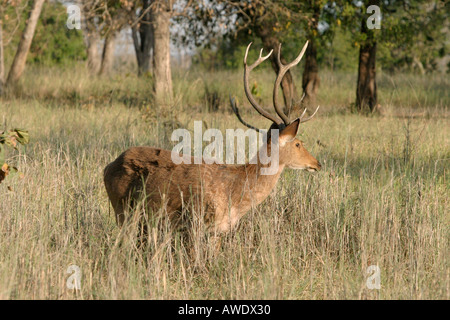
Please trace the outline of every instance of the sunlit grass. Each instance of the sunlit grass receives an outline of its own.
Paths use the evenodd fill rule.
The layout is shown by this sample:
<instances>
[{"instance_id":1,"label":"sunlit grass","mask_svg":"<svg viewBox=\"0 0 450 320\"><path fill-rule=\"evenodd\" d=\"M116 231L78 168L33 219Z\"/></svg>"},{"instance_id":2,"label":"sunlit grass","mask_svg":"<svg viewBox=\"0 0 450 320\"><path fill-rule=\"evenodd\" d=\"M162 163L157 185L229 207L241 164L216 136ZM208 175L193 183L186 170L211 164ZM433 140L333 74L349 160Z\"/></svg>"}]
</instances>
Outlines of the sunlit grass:
<instances>
[{"instance_id":1,"label":"sunlit grass","mask_svg":"<svg viewBox=\"0 0 450 320\"><path fill-rule=\"evenodd\" d=\"M449 299L449 226L448 197L449 191L448 172L450 159L448 110L449 98L443 87L449 83L443 78L424 79L396 74L391 80L397 85L393 92L384 80L379 83L380 100L395 107L433 109L432 113L420 118L406 118L393 115L366 117L351 114L345 111L354 96L354 77L343 74L323 73L319 102L323 107L316 118L301 127L300 134L308 149L324 166L318 174L286 170L273 193L259 206L244 217L236 230L225 237L218 256L211 259L213 248L200 228L192 231L198 255L192 260L178 234L152 230L148 250L143 252L136 248L136 233L132 225L118 229L103 186L103 168L129 146L144 145L171 148L169 123L175 117L182 126L193 127L193 120L204 120L208 126L221 129L242 127L228 109L228 93L237 95L247 120L266 129L269 122L254 115L244 98L241 73L227 72L200 75L195 73L178 74L174 82L177 104L164 110L151 104L151 78L139 79L132 74L104 79L90 77L82 70L27 73L17 98L0 99L1 111L8 126L25 128L30 131L31 142L25 149L8 155L26 177L6 179L0 186L0 299L287 299ZM224 103L218 112L208 112L204 96L204 82L216 83ZM260 84L261 100L270 102L274 74L264 71L254 75ZM82 271L81 291L67 290L67 267L78 264ZM378 265L381 270L381 290L369 290L366 286L368 265Z\"/></svg>"}]
</instances>

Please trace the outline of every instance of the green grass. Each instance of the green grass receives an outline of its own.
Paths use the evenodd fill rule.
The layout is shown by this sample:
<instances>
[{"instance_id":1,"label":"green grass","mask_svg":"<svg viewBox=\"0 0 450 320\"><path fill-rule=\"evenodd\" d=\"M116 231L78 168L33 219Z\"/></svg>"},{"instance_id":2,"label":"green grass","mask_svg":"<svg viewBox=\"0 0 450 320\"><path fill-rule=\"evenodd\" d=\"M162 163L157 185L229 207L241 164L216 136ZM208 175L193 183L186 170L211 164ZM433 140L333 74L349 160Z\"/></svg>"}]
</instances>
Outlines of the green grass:
<instances>
[{"instance_id":1,"label":"green grass","mask_svg":"<svg viewBox=\"0 0 450 320\"><path fill-rule=\"evenodd\" d=\"M323 71L319 103L323 106L315 119L302 126L300 134L308 150L324 165L318 174L286 170L273 193L259 206L247 214L234 232L225 237L218 256L211 259L213 249L200 227L194 231L197 256L192 261L177 234L152 230L149 251L136 250L133 225L118 229L102 181L102 169L129 146L144 145L171 148L170 133L174 124L192 128L194 120L204 120L208 126L222 129L242 127L228 109L227 99L229 92L237 96L246 119L261 127L268 127L268 122L255 116L244 99L240 73L222 71L214 74L190 73L175 75L176 104L166 109L151 105L151 79L138 79L132 74L103 79L87 77L83 68L71 70L30 69L15 93L0 100L1 110L8 127L21 127L30 130L31 143L18 153L9 153L9 160L24 173L24 178L8 177L0 186L0 299L373 299L449 299L449 255L450 217L448 209L450 152L448 109L449 104L448 81L444 76L431 76L426 79L411 75L380 75L379 86L380 102L391 111L385 116L365 117L347 113L348 106L354 99L354 76ZM209 112L204 95L205 82L215 87L223 101L218 112ZM256 74L263 102L270 102L273 74L266 70ZM82 269L81 290L76 292L66 288L67 268L74 263ZM381 272L381 290L369 290L366 286L366 270L369 265L379 265ZM427 112L425 117L407 117L409 110Z\"/></svg>"}]
</instances>

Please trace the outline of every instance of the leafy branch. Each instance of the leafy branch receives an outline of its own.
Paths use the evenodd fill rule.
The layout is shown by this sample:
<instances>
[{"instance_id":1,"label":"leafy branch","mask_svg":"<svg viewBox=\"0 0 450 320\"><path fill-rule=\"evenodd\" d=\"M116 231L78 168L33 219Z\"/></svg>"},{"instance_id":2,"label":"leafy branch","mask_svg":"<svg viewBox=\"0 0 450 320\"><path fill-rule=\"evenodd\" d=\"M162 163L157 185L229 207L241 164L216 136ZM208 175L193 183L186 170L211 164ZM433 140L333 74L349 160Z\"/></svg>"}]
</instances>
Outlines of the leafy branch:
<instances>
[{"instance_id":1,"label":"leafy branch","mask_svg":"<svg viewBox=\"0 0 450 320\"><path fill-rule=\"evenodd\" d=\"M0 133L0 183L5 179L8 174L18 172L17 168L9 165L5 159L5 152L6 148L12 148L17 150L19 145L24 145L29 143L29 135L27 131L20 129L13 129L8 131L4 131Z\"/></svg>"}]
</instances>

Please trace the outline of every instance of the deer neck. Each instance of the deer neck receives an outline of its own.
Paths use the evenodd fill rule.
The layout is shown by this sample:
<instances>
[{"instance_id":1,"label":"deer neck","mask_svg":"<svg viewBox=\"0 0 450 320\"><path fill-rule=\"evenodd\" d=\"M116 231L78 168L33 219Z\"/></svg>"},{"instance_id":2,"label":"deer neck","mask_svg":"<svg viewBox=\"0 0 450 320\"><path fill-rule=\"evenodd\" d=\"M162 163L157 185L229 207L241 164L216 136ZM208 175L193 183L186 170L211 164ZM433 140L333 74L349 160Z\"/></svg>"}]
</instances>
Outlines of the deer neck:
<instances>
[{"instance_id":1,"label":"deer neck","mask_svg":"<svg viewBox=\"0 0 450 320\"><path fill-rule=\"evenodd\" d=\"M237 188L240 192L242 203L248 203L255 206L262 202L270 193L274 189L285 166L284 162L279 161L278 165L274 165L270 162L264 161L260 158L260 153L258 153L254 159L241 167L241 172L239 177L237 183L241 185L241 188ZM268 148L268 152L270 155L270 145Z\"/></svg>"},{"instance_id":2,"label":"deer neck","mask_svg":"<svg viewBox=\"0 0 450 320\"><path fill-rule=\"evenodd\" d=\"M268 170L268 166L267 168L266 165L254 164L245 164L245 170L246 178L243 182L247 185L249 189L255 193L266 193L263 191L267 190L267 195L274 188L284 168L284 165L280 164L274 172L270 174L261 174L264 169Z\"/></svg>"}]
</instances>

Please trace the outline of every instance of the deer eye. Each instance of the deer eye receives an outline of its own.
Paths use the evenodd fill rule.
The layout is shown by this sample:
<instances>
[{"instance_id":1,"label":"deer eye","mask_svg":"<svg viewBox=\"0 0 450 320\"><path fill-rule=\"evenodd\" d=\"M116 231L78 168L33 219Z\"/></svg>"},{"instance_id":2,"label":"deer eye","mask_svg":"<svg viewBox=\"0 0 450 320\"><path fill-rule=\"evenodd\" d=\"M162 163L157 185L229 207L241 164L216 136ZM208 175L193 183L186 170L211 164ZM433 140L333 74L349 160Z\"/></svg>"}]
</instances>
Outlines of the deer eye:
<instances>
[{"instance_id":1,"label":"deer eye","mask_svg":"<svg viewBox=\"0 0 450 320\"><path fill-rule=\"evenodd\" d=\"M296 143L296 147L300 147L300 143Z\"/></svg>"}]
</instances>

